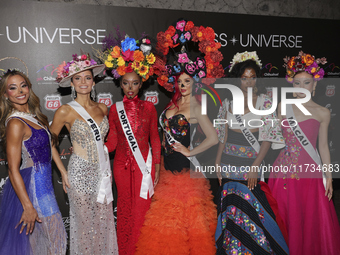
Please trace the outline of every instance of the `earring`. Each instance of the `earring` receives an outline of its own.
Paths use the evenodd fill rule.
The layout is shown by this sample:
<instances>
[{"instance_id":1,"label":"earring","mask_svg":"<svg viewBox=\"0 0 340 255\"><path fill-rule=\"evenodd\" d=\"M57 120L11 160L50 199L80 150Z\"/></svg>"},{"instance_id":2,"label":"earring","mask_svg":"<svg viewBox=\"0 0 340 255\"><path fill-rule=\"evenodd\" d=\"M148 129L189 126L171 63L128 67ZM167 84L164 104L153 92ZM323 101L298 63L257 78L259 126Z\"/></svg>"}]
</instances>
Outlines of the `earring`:
<instances>
[{"instance_id":1,"label":"earring","mask_svg":"<svg viewBox=\"0 0 340 255\"><path fill-rule=\"evenodd\" d=\"M75 90L73 86L71 86L71 97L73 101L76 97L76 93Z\"/></svg>"},{"instance_id":2,"label":"earring","mask_svg":"<svg viewBox=\"0 0 340 255\"><path fill-rule=\"evenodd\" d=\"M313 89L312 95L314 98L315 94L315 89Z\"/></svg>"},{"instance_id":3,"label":"earring","mask_svg":"<svg viewBox=\"0 0 340 255\"><path fill-rule=\"evenodd\" d=\"M91 91L91 96L93 100L94 102L96 98L96 93L93 85Z\"/></svg>"},{"instance_id":4,"label":"earring","mask_svg":"<svg viewBox=\"0 0 340 255\"><path fill-rule=\"evenodd\" d=\"M254 85L253 92L255 95L258 91L258 88L255 86Z\"/></svg>"},{"instance_id":5,"label":"earring","mask_svg":"<svg viewBox=\"0 0 340 255\"><path fill-rule=\"evenodd\" d=\"M297 97L296 93L294 91L293 93L293 97Z\"/></svg>"}]
</instances>

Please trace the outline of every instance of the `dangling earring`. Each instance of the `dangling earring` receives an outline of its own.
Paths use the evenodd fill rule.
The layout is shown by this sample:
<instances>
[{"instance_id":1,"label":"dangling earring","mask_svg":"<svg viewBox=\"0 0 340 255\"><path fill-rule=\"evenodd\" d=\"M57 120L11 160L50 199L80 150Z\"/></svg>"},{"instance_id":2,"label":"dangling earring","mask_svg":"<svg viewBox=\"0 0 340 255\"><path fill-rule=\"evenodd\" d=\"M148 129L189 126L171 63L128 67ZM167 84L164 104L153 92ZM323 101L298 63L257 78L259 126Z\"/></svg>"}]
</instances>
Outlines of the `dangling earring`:
<instances>
[{"instance_id":1,"label":"dangling earring","mask_svg":"<svg viewBox=\"0 0 340 255\"><path fill-rule=\"evenodd\" d=\"M293 97L297 97L296 93L294 91L293 93Z\"/></svg>"},{"instance_id":2,"label":"dangling earring","mask_svg":"<svg viewBox=\"0 0 340 255\"><path fill-rule=\"evenodd\" d=\"M71 87L71 97L73 101L76 97L76 94L75 89L72 85Z\"/></svg>"},{"instance_id":3,"label":"dangling earring","mask_svg":"<svg viewBox=\"0 0 340 255\"><path fill-rule=\"evenodd\" d=\"M255 95L258 91L258 88L255 86L254 85L253 92Z\"/></svg>"},{"instance_id":4,"label":"dangling earring","mask_svg":"<svg viewBox=\"0 0 340 255\"><path fill-rule=\"evenodd\" d=\"M312 95L314 98L315 94L315 89L313 89Z\"/></svg>"},{"instance_id":5,"label":"dangling earring","mask_svg":"<svg viewBox=\"0 0 340 255\"><path fill-rule=\"evenodd\" d=\"M94 86L92 86L91 92L91 96L93 100L94 102L96 98L96 94Z\"/></svg>"}]
</instances>

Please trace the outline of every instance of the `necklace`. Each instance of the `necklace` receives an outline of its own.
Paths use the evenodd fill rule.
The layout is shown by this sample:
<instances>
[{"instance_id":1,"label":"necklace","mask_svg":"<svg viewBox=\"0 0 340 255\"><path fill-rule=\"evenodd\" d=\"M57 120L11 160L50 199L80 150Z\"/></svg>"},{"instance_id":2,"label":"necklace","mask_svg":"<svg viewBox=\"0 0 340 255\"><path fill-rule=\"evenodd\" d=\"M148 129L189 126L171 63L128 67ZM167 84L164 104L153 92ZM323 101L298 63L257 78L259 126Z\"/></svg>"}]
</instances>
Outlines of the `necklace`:
<instances>
[{"instance_id":1,"label":"necklace","mask_svg":"<svg viewBox=\"0 0 340 255\"><path fill-rule=\"evenodd\" d=\"M36 116L36 115L31 113L23 112L16 110L12 112L21 116L29 116L35 118Z\"/></svg>"}]
</instances>

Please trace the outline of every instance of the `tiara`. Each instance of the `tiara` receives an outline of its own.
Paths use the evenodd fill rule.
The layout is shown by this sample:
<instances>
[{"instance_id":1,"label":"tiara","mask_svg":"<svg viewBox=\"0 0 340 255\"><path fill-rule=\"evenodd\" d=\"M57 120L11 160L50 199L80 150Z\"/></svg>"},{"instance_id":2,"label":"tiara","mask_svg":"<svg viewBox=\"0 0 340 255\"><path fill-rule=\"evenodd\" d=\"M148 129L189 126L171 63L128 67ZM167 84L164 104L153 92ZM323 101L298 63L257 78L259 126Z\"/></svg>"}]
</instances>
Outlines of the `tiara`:
<instances>
[{"instance_id":1,"label":"tiara","mask_svg":"<svg viewBox=\"0 0 340 255\"><path fill-rule=\"evenodd\" d=\"M309 54L307 54L302 51L300 51L298 55L299 56L288 57L284 58L284 63L283 67L285 67L287 72L285 77L288 82L293 83L293 78L297 72L303 71L308 73L311 74L316 81L322 80L325 74L324 69L319 67L319 63L323 65L327 63L326 58L319 58L315 59L315 57Z\"/></svg>"},{"instance_id":2,"label":"tiara","mask_svg":"<svg viewBox=\"0 0 340 255\"><path fill-rule=\"evenodd\" d=\"M244 52L235 54L231 62L230 61L231 65L229 71L230 73L235 64L236 64L249 60L254 60L259 67L262 68L262 64L261 61L258 56L255 50L251 52L246 51Z\"/></svg>"},{"instance_id":3,"label":"tiara","mask_svg":"<svg viewBox=\"0 0 340 255\"><path fill-rule=\"evenodd\" d=\"M159 84L169 91L174 91L174 86L175 76L182 72L184 72L191 76L197 82L201 79L205 85L209 85L215 82L216 78L221 78L224 74L224 69L220 63L223 59L223 54L219 51L221 44L215 41L215 32L211 27L195 26L193 22L180 19L174 26L170 26L165 32L162 31L157 34L157 49L165 55L169 60L170 49L176 59L173 64L166 65L164 60L163 70L159 69L155 69L155 73L158 77L157 80ZM197 43L198 52L205 57L200 56L190 59L190 52L188 44L191 42ZM176 52L175 49L180 45L180 50Z\"/></svg>"},{"instance_id":4,"label":"tiara","mask_svg":"<svg viewBox=\"0 0 340 255\"><path fill-rule=\"evenodd\" d=\"M17 71L25 74L25 72L24 72L17 68L13 68L11 69L7 69L7 71L6 71L2 69L4 71L0 76L0 81L3 77L3 76L11 72ZM14 59L18 60L23 63L26 69L26 75L28 76L28 70L27 66L24 61L16 57L5 57L0 59L0 62L4 60L10 59Z\"/></svg>"}]
</instances>

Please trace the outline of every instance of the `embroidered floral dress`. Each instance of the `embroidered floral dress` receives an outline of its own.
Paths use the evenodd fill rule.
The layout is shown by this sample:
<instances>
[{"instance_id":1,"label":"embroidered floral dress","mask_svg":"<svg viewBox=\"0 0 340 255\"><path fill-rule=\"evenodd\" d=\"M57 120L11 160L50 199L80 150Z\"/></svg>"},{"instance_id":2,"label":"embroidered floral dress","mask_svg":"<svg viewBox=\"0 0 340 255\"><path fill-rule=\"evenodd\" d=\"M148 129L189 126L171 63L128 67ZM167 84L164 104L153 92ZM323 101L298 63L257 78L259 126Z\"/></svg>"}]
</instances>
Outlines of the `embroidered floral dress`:
<instances>
[{"instance_id":1,"label":"embroidered floral dress","mask_svg":"<svg viewBox=\"0 0 340 255\"><path fill-rule=\"evenodd\" d=\"M138 166L124 134L118 117L116 105L112 105L109 115L110 130L106 146L110 152L117 150L114 159L113 172L117 190L117 235L119 251L119 255L130 254L134 254L135 249L135 245L138 239L141 227L144 221L145 214L149 208L151 201L149 196L147 200L140 197L140 191L143 176ZM152 178L154 181L155 169L155 164L160 164L160 157L161 147L157 123L157 113L153 104L149 102L141 100L137 96L130 100L125 96L123 100L124 107L133 132L145 161L149 151L149 143L152 149Z\"/></svg>"},{"instance_id":2,"label":"embroidered floral dress","mask_svg":"<svg viewBox=\"0 0 340 255\"><path fill-rule=\"evenodd\" d=\"M242 133L236 132L229 128L227 140L221 157L222 177L222 184L220 194L221 198L218 207L218 222L215 237L217 249L217 254L244 254L248 255L253 254L288 254L288 248L278 225L276 221L276 217L268 201L265 193L261 188L265 183L258 183L254 190L249 190L247 186L247 167L251 166L257 156L257 153ZM253 134L260 141L270 141L283 143L280 129L278 125L266 125ZM228 110L228 101L225 100L217 118L224 119ZM261 102L262 109L271 108L270 100L263 95L258 98ZM220 142L223 143L225 135L224 125L220 125L218 132ZM275 119L275 114L268 116L262 116L261 118L264 123L272 123L264 120ZM259 179L261 174L259 171L258 177Z\"/></svg>"},{"instance_id":3,"label":"embroidered floral dress","mask_svg":"<svg viewBox=\"0 0 340 255\"><path fill-rule=\"evenodd\" d=\"M340 235L340 228L336 213L334 208L333 201L329 201L325 194L321 171L314 170L316 163L308 154L294 134L292 128L283 126L283 135L286 142L286 146L280 153L273 165L278 170L271 173L268 183L272 191L273 195L277 200L280 213L286 225L289 239L288 243L290 254L294 255L315 254L324 254L331 255L340 254L340 244L338 238ZM300 127L315 149L319 130L320 123L314 119L309 119L298 123Z\"/></svg>"}]
</instances>

